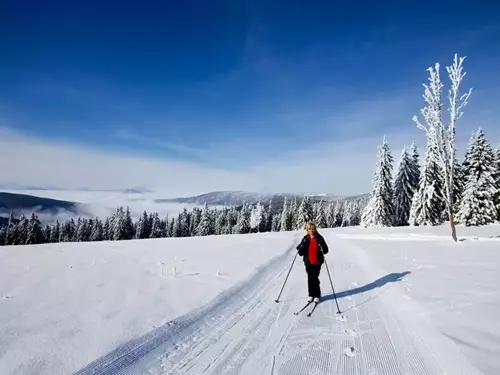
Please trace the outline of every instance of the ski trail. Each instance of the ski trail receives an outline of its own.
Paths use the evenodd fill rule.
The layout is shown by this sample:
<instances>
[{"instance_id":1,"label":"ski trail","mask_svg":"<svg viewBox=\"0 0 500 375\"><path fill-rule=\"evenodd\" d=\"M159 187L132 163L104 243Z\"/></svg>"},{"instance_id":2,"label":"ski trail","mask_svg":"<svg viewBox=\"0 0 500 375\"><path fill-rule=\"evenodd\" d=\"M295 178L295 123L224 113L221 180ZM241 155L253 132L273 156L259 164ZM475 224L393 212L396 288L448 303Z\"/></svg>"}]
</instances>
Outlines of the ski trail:
<instances>
[{"instance_id":1,"label":"ski trail","mask_svg":"<svg viewBox=\"0 0 500 375\"><path fill-rule=\"evenodd\" d=\"M462 354L452 341L438 332L419 304L405 296L404 280L378 286L372 282L389 273L379 268L366 251L345 239L331 235L326 237L331 250L327 257L336 291L344 296L339 302L342 313L338 316L325 266L321 271L320 280L324 298L310 318L306 316L313 306L309 306L297 316L292 314L304 306L307 295L305 270L301 260L297 259L279 303L274 302L291 263L294 252L271 261L259 274L212 306L174 322L182 328L166 330L159 335L163 340L150 350L122 350L101 360L100 367L88 368L83 374L204 375L295 375L345 374L350 375L432 375L436 374L473 375L481 374ZM141 340L146 347L153 339ZM369 285L361 293L358 288Z\"/></svg>"}]
</instances>

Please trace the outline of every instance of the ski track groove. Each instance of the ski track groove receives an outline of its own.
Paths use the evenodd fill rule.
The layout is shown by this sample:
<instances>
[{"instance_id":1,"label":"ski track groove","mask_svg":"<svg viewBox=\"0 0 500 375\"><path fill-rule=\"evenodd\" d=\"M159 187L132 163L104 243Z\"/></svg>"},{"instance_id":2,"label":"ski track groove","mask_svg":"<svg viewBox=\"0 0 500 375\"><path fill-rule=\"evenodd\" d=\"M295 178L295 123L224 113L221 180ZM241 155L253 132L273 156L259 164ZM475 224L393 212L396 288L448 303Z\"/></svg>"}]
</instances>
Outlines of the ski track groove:
<instances>
[{"instance_id":1,"label":"ski track groove","mask_svg":"<svg viewBox=\"0 0 500 375\"><path fill-rule=\"evenodd\" d=\"M220 298L219 302L182 317L136 344L132 342L82 370L77 375L145 374L152 375L320 375L329 374L364 375L427 375L435 374L480 375L479 371L472 366L451 341L440 334L424 317L420 306L410 299L403 299L404 291L395 283L342 298L339 302L342 314L338 315L334 299L329 299L320 303L311 317L306 317L313 307L308 307L297 316L292 313L303 307L306 297L306 276L301 262L296 262L278 304L273 302L281 287L293 253L294 243L285 254L273 260L248 281ZM369 283L383 275L385 271L380 269L367 253L356 245L332 235L326 238L333 252L327 258L336 291L344 292ZM323 296L331 293L326 266L320 276Z\"/></svg>"}]
</instances>

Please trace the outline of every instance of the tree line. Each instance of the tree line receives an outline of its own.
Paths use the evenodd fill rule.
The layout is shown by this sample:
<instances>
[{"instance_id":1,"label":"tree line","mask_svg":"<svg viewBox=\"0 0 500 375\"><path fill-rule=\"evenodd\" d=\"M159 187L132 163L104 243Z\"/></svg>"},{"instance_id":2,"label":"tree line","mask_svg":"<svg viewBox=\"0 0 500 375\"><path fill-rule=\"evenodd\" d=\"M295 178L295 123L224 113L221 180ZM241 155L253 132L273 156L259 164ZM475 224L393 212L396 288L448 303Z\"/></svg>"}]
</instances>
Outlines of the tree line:
<instances>
[{"instance_id":1,"label":"tree line","mask_svg":"<svg viewBox=\"0 0 500 375\"><path fill-rule=\"evenodd\" d=\"M444 174L432 155L434 150L428 146L422 169L419 164L419 156L416 146L412 145L410 151L404 148L399 161L397 173L393 181L393 159L386 138L379 148L376 172L374 173L372 194L362 214L361 223L362 227L401 226L410 225L414 226L439 225L449 220L445 197ZM456 222L468 226L486 225L500 220L500 145L494 150L482 129L478 129L472 135L462 164L455 157L452 196Z\"/></svg>"},{"instance_id":2,"label":"tree line","mask_svg":"<svg viewBox=\"0 0 500 375\"><path fill-rule=\"evenodd\" d=\"M429 83L424 85L424 99L426 104L421 113L425 121L425 126L414 115L413 120L426 134L426 150L422 169L419 165L419 156L414 144L409 153L404 149L402 153L396 178L392 181L393 159L385 136L382 144L379 148L377 166L373 180L373 190L369 201L362 215L361 224L365 227L410 225L416 226L441 224L448 220L451 226L453 239L457 241L455 222L470 226L484 225L500 220L500 145L495 152L482 129L473 132L462 165L458 161L456 155L456 126L463 113L463 109L467 104L471 91L460 93L461 82L465 76L463 69L464 58L456 55L452 65L446 68L451 84L448 94L448 124L444 123L442 96L443 85L440 78L438 63L429 69Z\"/></svg>"},{"instance_id":3,"label":"tree line","mask_svg":"<svg viewBox=\"0 0 500 375\"><path fill-rule=\"evenodd\" d=\"M289 231L304 228L307 222L315 221L320 228L359 225L362 211L367 202L363 197L330 202L322 202L312 201L310 197L306 196L299 202L298 198L285 200L282 208L274 207L272 200L266 206L260 202L254 205L246 204L239 208L233 207L217 208L206 205L202 208L196 207L189 211L185 209L173 217L160 217L158 213L143 213L137 220L133 219L129 208L120 207L111 215L102 220L98 217L73 219L44 226L34 212L29 219L24 215L16 219L12 213L6 225L0 228L0 245L24 245L65 242L110 241L153 238L182 237L266 232Z\"/></svg>"}]
</instances>

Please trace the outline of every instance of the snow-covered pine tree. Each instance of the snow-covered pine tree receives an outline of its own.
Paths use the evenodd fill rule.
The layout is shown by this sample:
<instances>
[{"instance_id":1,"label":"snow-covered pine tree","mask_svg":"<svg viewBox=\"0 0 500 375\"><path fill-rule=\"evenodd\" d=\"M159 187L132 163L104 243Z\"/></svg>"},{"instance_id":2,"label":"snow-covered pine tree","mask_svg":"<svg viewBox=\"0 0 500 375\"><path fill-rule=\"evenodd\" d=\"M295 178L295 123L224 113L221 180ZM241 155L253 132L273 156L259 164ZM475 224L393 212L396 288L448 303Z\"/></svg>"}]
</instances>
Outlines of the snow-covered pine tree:
<instances>
[{"instance_id":1,"label":"snow-covered pine tree","mask_svg":"<svg viewBox=\"0 0 500 375\"><path fill-rule=\"evenodd\" d=\"M190 228L191 214L186 210L188 209L184 208L181 215L180 216L180 229L181 231L180 236L183 237L188 237L192 234L190 232Z\"/></svg>"},{"instance_id":2,"label":"snow-covered pine tree","mask_svg":"<svg viewBox=\"0 0 500 375\"><path fill-rule=\"evenodd\" d=\"M130 209L127 205L126 213L125 211L124 221L123 226L124 224L124 238L122 239L128 240L133 239L135 234L135 229L133 221L131 215Z\"/></svg>"},{"instance_id":3,"label":"snow-covered pine tree","mask_svg":"<svg viewBox=\"0 0 500 375\"><path fill-rule=\"evenodd\" d=\"M6 226L2 226L1 228L0 226L0 246L4 246L5 245L6 237L6 233L7 231Z\"/></svg>"},{"instance_id":4,"label":"snow-covered pine tree","mask_svg":"<svg viewBox=\"0 0 500 375\"><path fill-rule=\"evenodd\" d=\"M280 228L281 224L281 215L278 213L274 214L273 216L271 230L273 232L278 232L282 229Z\"/></svg>"},{"instance_id":5,"label":"snow-covered pine tree","mask_svg":"<svg viewBox=\"0 0 500 375\"><path fill-rule=\"evenodd\" d=\"M286 196L284 199L283 206L280 217L280 231L288 231L291 224L289 220L290 216L289 209L289 204Z\"/></svg>"},{"instance_id":6,"label":"snow-covered pine tree","mask_svg":"<svg viewBox=\"0 0 500 375\"><path fill-rule=\"evenodd\" d=\"M207 205L206 202L202 211L201 218L197 228L196 235L199 236L205 236L212 235L214 232L214 228L212 227L212 223L211 214Z\"/></svg>"},{"instance_id":7,"label":"snow-covered pine tree","mask_svg":"<svg viewBox=\"0 0 500 375\"><path fill-rule=\"evenodd\" d=\"M420 179L421 172L420 165L420 156L416 145L414 141L410 147L410 151L409 153L411 157L411 171L410 182L412 190L412 199L414 194L418 191Z\"/></svg>"},{"instance_id":8,"label":"snow-covered pine tree","mask_svg":"<svg viewBox=\"0 0 500 375\"><path fill-rule=\"evenodd\" d=\"M297 215L296 228L298 230L305 230L307 223L311 222L313 219L313 214L314 216L312 203L310 197L305 195L298 209Z\"/></svg>"},{"instance_id":9,"label":"snow-covered pine tree","mask_svg":"<svg viewBox=\"0 0 500 375\"><path fill-rule=\"evenodd\" d=\"M330 202L327 207L326 213L326 217L327 227L330 228L334 228L336 225L336 207L337 203L335 202Z\"/></svg>"},{"instance_id":10,"label":"snow-covered pine tree","mask_svg":"<svg viewBox=\"0 0 500 375\"><path fill-rule=\"evenodd\" d=\"M14 217L12 212L11 212L7 223L5 237L5 245L11 245L15 244L15 238L16 232L15 228L16 226Z\"/></svg>"},{"instance_id":11,"label":"snow-covered pine tree","mask_svg":"<svg viewBox=\"0 0 500 375\"><path fill-rule=\"evenodd\" d=\"M86 220L81 218L78 218L76 226L76 232L74 240L76 242L82 242L86 239L84 239L86 230Z\"/></svg>"},{"instance_id":12,"label":"snow-covered pine tree","mask_svg":"<svg viewBox=\"0 0 500 375\"><path fill-rule=\"evenodd\" d=\"M201 219L202 212L200 208L196 207L193 209L192 219L190 225L190 235L192 236L196 236L197 234L197 229Z\"/></svg>"},{"instance_id":13,"label":"snow-covered pine tree","mask_svg":"<svg viewBox=\"0 0 500 375\"><path fill-rule=\"evenodd\" d=\"M466 94L460 94L460 89L461 83L466 74L463 70L463 62L466 57L459 57L455 53L453 65L446 67L451 84L448 94L450 119L448 125L443 124L443 104L441 100L441 96L443 85L440 79L439 66L437 62L434 67L427 68L430 76L428 85L424 84L424 99L427 105L420 111L427 125L427 126L422 125L416 116L412 117L418 128L426 132L435 151L435 157L434 161L439 165L443 183L442 194L444 204L448 214L453 240L458 241L454 221L455 212L454 210L455 204L453 200L454 196L454 181L455 175L454 170L456 154L456 125L463 113L463 109L467 104L471 92L471 88ZM425 199L426 197L425 189L420 195Z\"/></svg>"},{"instance_id":14,"label":"snow-covered pine tree","mask_svg":"<svg viewBox=\"0 0 500 375\"><path fill-rule=\"evenodd\" d=\"M410 211L409 224L413 226L417 226L436 225L442 223L442 214L445 208L442 171L437 162L438 157L435 143L434 128L431 128L427 133L427 139L426 150L422 172L420 176L420 180L418 189L413 197Z\"/></svg>"},{"instance_id":15,"label":"snow-covered pine tree","mask_svg":"<svg viewBox=\"0 0 500 375\"><path fill-rule=\"evenodd\" d=\"M497 210L497 220L500 221L500 145L496 148L495 155L495 172L494 177L496 188L496 193L494 196L494 203Z\"/></svg>"},{"instance_id":16,"label":"snow-covered pine tree","mask_svg":"<svg viewBox=\"0 0 500 375\"><path fill-rule=\"evenodd\" d=\"M458 212L459 207L465 187L465 177L464 170L463 166L459 163L457 158L455 158L454 174L453 196L454 208L454 212Z\"/></svg>"},{"instance_id":17,"label":"snow-covered pine tree","mask_svg":"<svg viewBox=\"0 0 500 375\"><path fill-rule=\"evenodd\" d=\"M43 231L41 223L39 219L35 213L32 213L31 217L28 224L28 230L26 239L24 243L30 245L35 244L39 244L43 243L44 238Z\"/></svg>"},{"instance_id":18,"label":"snow-covered pine tree","mask_svg":"<svg viewBox=\"0 0 500 375\"><path fill-rule=\"evenodd\" d=\"M25 244L27 240L28 236L29 225L29 221L25 216L23 213L18 223L15 225L14 230L14 241L11 245L18 245Z\"/></svg>"},{"instance_id":19,"label":"snow-covered pine tree","mask_svg":"<svg viewBox=\"0 0 500 375\"><path fill-rule=\"evenodd\" d=\"M44 230L44 236L43 234L44 240L43 238L43 243L49 243L51 242L51 238L52 228L47 224Z\"/></svg>"},{"instance_id":20,"label":"snow-covered pine tree","mask_svg":"<svg viewBox=\"0 0 500 375\"><path fill-rule=\"evenodd\" d=\"M414 170L412 158L408 153L405 146L403 149L399 163L397 175L394 182L394 226L404 226L408 225L411 205L414 193L414 188L412 179L415 172Z\"/></svg>"},{"instance_id":21,"label":"snow-covered pine tree","mask_svg":"<svg viewBox=\"0 0 500 375\"><path fill-rule=\"evenodd\" d=\"M249 233L251 228L250 224L251 214L251 210L247 203L245 201L239 214L238 221L236 225L235 232L238 234L245 234Z\"/></svg>"},{"instance_id":22,"label":"snow-covered pine tree","mask_svg":"<svg viewBox=\"0 0 500 375\"><path fill-rule=\"evenodd\" d=\"M327 228L327 221L325 209L325 204L321 201L318 205L315 222L318 228Z\"/></svg>"},{"instance_id":23,"label":"snow-covered pine tree","mask_svg":"<svg viewBox=\"0 0 500 375\"><path fill-rule=\"evenodd\" d=\"M117 241L126 239L127 232L126 223L126 215L124 210L123 207L119 207L116 211L112 221L112 240Z\"/></svg>"},{"instance_id":24,"label":"snow-covered pine tree","mask_svg":"<svg viewBox=\"0 0 500 375\"><path fill-rule=\"evenodd\" d=\"M91 241L102 241L104 238L104 234L103 225L101 221L100 221L98 217L97 216L93 222L92 232L90 238Z\"/></svg>"},{"instance_id":25,"label":"snow-covered pine tree","mask_svg":"<svg viewBox=\"0 0 500 375\"><path fill-rule=\"evenodd\" d=\"M274 214L275 214L274 209L272 198L271 200L270 198L267 209L265 211L265 215L266 215L264 231L267 232L268 232L272 231Z\"/></svg>"},{"instance_id":26,"label":"snow-covered pine tree","mask_svg":"<svg viewBox=\"0 0 500 375\"><path fill-rule=\"evenodd\" d=\"M174 223L173 228L173 232L172 236L175 237L181 237L182 231L181 226L182 214L179 214L175 220Z\"/></svg>"},{"instance_id":27,"label":"snow-covered pine tree","mask_svg":"<svg viewBox=\"0 0 500 375\"><path fill-rule=\"evenodd\" d=\"M175 222L175 218L172 217L170 221L167 222L166 237L174 237L174 230ZM194 231L191 235L192 236L196 235L195 234Z\"/></svg>"},{"instance_id":28,"label":"snow-covered pine tree","mask_svg":"<svg viewBox=\"0 0 500 375\"><path fill-rule=\"evenodd\" d=\"M56 243L60 241L60 237L61 227L59 220L56 220L56 222L53 227L51 231L51 235L50 242L52 243Z\"/></svg>"},{"instance_id":29,"label":"snow-covered pine tree","mask_svg":"<svg viewBox=\"0 0 500 375\"><path fill-rule=\"evenodd\" d=\"M341 226L344 227L352 225L351 223L353 215L353 208L352 201L348 200L344 200L343 205L344 208Z\"/></svg>"},{"instance_id":30,"label":"snow-covered pine tree","mask_svg":"<svg viewBox=\"0 0 500 375\"><path fill-rule=\"evenodd\" d=\"M218 235L224 234L224 231L227 225L227 218L228 210L225 206L223 209L217 211L215 225L215 234Z\"/></svg>"},{"instance_id":31,"label":"snow-covered pine tree","mask_svg":"<svg viewBox=\"0 0 500 375\"><path fill-rule=\"evenodd\" d=\"M291 219L291 229L289 230L293 230L297 229L296 227L299 216L299 205L296 195L289 206L289 212Z\"/></svg>"},{"instance_id":32,"label":"snow-covered pine tree","mask_svg":"<svg viewBox=\"0 0 500 375\"><path fill-rule=\"evenodd\" d=\"M151 229L150 238L162 238L162 229L161 220L157 212L154 213L150 215L152 215L152 225Z\"/></svg>"},{"instance_id":33,"label":"snow-covered pine tree","mask_svg":"<svg viewBox=\"0 0 500 375\"><path fill-rule=\"evenodd\" d=\"M362 227L385 227L392 226L394 222L394 215L393 196L392 179L393 159L385 136L384 136L382 145L379 146L377 167L373 179L373 189L370 200L363 213L361 223Z\"/></svg>"},{"instance_id":34,"label":"snow-covered pine tree","mask_svg":"<svg viewBox=\"0 0 500 375\"><path fill-rule=\"evenodd\" d=\"M250 227L253 233L254 232L261 232L265 224L265 213L264 208L260 202L260 200L251 210L250 223Z\"/></svg>"},{"instance_id":35,"label":"snow-covered pine tree","mask_svg":"<svg viewBox=\"0 0 500 375\"><path fill-rule=\"evenodd\" d=\"M138 220L136 226L135 238L138 239L142 239L149 238L151 232L151 228L149 228L149 220L148 215L146 211L145 212L144 210L142 215Z\"/></svg>"},{"instance_id":36,"label":"snow-covered pine tree","mask_svg":"<svg viewBox=\"0 0 500 375\"><path fill-rule=\"evenodd\" d=\"M470 226L486 225L495 221L497 217L497 210L494 204L494 196L497 191L494 176L496 171L495 160L495 154L483 131L480 128L472 139L467 158L467 171L465 189L459 208L457 215L457 222Z\"/></svg>"},{"instance_id":37,"label":"snow-covered pine tree","mask_svg":"<svg viewBox=\"0 0 500 375\"><path fill-rule=\"evenodd\" d=\"M367 203L366 199L357 199L353 202L352 207L353 211L352 211L350 223L352 226L356 226L360 225L362 213L367 204Z\"/></svg>"}]
</instances>

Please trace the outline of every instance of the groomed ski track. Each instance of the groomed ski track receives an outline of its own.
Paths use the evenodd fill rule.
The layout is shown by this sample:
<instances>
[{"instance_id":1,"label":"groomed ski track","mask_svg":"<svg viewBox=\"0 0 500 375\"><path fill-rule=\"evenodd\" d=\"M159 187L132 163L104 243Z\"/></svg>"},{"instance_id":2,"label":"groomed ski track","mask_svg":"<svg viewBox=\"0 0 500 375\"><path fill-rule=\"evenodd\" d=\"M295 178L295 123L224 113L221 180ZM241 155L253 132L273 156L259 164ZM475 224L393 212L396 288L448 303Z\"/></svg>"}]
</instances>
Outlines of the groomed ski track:
<instances>
[{"instance_id":1,"label":"groomed ski track","mask_svg":"<svg viewBox=\"0 0 500 375\"><path fill-rule=\"evenodd\" d=\"M298 257L279 303L274 303L295 254L294 248L301 235L296 235L294 244L282 255L272 260L249 280L224 293L209 305L171 322L140 338L128 343L96 361L77 373L81 375L96 374L191 375L289 375L358 374L363 375L430 374L471 375L482 374L462 354L452 341L438 332L420 305L406 295L404 285L395 279L407 270L381 270L371 255L345 238L337 237L333 231L325 231L324 235L331 252L326 256L342 313L338 315L325 267L322 267L320 278L324 298L311 317L306 317L313 304L297 316L293 313L300 310L306 302L306 276L302 260ZM382 278L386 283L375 282Z\"/></svg>"}]
</instances>

